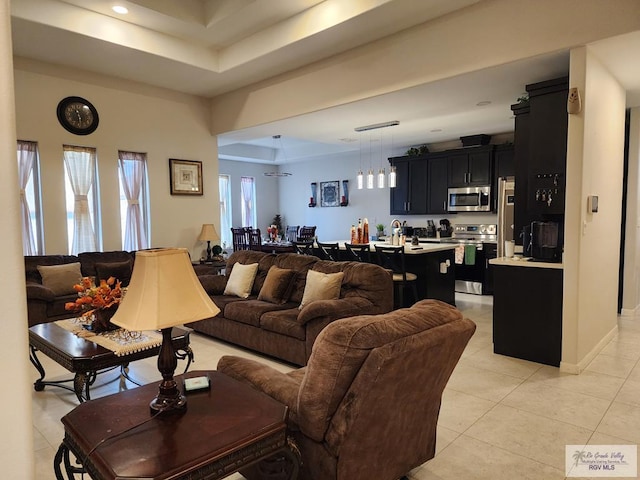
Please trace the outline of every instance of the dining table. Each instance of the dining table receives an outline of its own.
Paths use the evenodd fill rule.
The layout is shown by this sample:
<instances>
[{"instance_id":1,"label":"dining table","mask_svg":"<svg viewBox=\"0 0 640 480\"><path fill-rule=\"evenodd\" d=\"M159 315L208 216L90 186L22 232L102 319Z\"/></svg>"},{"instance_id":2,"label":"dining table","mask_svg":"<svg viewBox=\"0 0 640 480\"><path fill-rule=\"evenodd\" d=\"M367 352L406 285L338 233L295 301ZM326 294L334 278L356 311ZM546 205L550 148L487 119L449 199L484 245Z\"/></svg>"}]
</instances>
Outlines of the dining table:
<instances>
[{"instance_id":1,"label":"dining table","mask_svg":"<svg viewBox=\"0 0 640 480\"><path fill-rule=\"evenodd\" d=\"M263 242L260 246L260 250L264 252L277 254L282 253L295 253L296 249L294 245L290 242L284 241L278 242Z\"/></svg>"}]
</instances>

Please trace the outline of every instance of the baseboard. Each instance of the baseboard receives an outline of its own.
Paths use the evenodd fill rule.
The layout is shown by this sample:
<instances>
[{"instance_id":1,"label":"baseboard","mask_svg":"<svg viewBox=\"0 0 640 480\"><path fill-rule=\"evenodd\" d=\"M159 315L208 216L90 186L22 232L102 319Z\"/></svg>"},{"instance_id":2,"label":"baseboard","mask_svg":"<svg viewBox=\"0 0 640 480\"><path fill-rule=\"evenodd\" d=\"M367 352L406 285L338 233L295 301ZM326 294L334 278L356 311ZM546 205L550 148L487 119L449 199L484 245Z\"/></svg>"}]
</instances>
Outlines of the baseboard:
<instances>
[{"instance_id":1,"label":"baseboard","mask_svg":"<svg viewBox=\"0 0 640 480\"><path fill-rule=\"evenodd\" d=\"M601 339L591 351L580 360L577 364L561 361L560 366L560 371L564 373L576 374L577 375L584 371L589 364L606 346L618 333L618 327L617 325Z\"/></svg>"},{"instance_id":2,"label":"baseboard","mask_svg":"<svg viewBox=\"0 0 640 480\"><path fill-rule=\"evenodd\" d=\"M638 305L633 309L628 309L622 308L620 314L620 315L625 317L630 316L637 316L640 311L640 305Z\"/></svg>"}]
</instances>

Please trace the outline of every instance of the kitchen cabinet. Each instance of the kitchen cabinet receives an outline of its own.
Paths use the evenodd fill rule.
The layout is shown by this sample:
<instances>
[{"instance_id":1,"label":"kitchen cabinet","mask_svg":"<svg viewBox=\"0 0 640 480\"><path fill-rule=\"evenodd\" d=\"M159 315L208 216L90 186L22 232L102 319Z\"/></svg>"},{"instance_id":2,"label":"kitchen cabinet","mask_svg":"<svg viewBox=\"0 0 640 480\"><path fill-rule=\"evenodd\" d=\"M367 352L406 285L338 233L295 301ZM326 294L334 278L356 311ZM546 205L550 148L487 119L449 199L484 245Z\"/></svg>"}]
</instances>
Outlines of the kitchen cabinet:
<instances>
[{"instance_id":1,"label":"kitchen cabinet","mask_svg":"<svg viewBox=\"0 0 640 480\"><path fill-rule=\"evenodd\" d=\"M449 152L449 187L459 187L485 185L490 185L492 178L493 150L493 145L478 147L470 147L458 150L453 150Z\"/></svg>"},{"instance_id":2,"label":"kitchen cabinet","mask_svg":"<svg viewBox=\"0 0 640 480\"><path fill-rule=\"evenodd\" d=\"M549 268L530 266L509 266L493 264L493 341L495 353L558 367L561 360L562 334L563 272L562 268Z\"/></svg>"},{"instance_id":3,"label":"kitchen cabinet","mask_svg":"<svg viewBox=\"0 0 640 480\"><path fill-rule=\"evenodd\" d=\"M428 159L428 177L427 181L428 197L427 214L446 214L448 206L448 170L449 164L447 156L433 156Z\"/></svg>"},{"instance_id":4,"label":"kitchen cabinet","mask_svg":"<svg viewBox=\"0 0 640 480\"><path fill-rule=\"evenodd\" d=\"M497 213L498 189L498 178L515 177L514 150L514 144L502 144L496 146L494 150L494 175L492 183L492 210Z\"/></svg>"},{"instance_id":5,"label":"kitchen cabinet","mask_svg":"<svg viewBox=\"0 0 640 480\"><path fill-rule=\"evenodd\" d=\"M394 215L421 214L427 214L427 181L428 165L426 156L418 157L397 157L389 159L391 165L396 166L397 187L390 189L390 214Z\"/></svg>"}]
</instances>

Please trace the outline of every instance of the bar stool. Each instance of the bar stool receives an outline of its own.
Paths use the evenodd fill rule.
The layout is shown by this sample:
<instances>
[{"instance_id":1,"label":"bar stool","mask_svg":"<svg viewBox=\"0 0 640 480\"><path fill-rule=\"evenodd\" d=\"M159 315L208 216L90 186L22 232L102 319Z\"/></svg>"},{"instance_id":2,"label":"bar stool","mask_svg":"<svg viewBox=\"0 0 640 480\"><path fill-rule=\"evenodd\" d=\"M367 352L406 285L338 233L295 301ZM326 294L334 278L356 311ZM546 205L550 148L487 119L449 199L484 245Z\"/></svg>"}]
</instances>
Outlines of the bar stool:
<instances>
[{"instance_id":1,"label":"bar stool","mask_svg":"<svg viewBox=\"0 0 640 480\"><path fill-rule=\"evenodd\" d=\"M376 245L375 248L379 265L393 272L393 280L395 289L398 293L398 301L397 308L404 308L404 292L405 288L410 287L414 298L414 303L419 300L418 296L416 283L417 279L417 275L406 271L405 262L405 256L404 245L396 246L386 246Z\"/></svg>"},{"instance_id":2,"label":"bar stool","mask_svg":"<svg viewBox=\"0 0 640 480\"><path fill-rule=\"evenodd\" d=\"M319 247L322 259L326 260L337 261L339 260L339 243L325 243L317 242L318 247Z\"/></svg>"},{"instance_id":3,"label":"bar stool","mask_svg":"<svg viewBox=\"0 0 640 480\"><path fill-rule=\"evenodd\" d=\"M292 243L296 250L297 254L308 255L313 255L313 248L314 240L309 240L307 241L296 241L292 242Z\"/></svg>"},{"instance_id":4,"label":"bar stool","mask_svg":"<svg viewBox=\"0 0 640 480\"><path fill-rule=\"evenodd\" d=\"M350 260L360 262L371 263L370 246L369 244L355 244L345 243L345 247L347 252L347 256L348 256Z\"/></svg>"}]
</instances>

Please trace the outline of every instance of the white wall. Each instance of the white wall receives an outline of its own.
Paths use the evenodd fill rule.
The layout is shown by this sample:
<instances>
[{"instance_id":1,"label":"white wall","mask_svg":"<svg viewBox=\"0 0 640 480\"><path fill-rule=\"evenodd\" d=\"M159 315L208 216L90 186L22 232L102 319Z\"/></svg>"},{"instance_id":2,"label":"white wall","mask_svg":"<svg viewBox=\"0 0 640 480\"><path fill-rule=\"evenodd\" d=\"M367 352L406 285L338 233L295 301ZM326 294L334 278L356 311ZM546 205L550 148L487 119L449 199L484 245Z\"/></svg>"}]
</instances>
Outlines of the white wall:
<instances>
[{"instance_id":1,"label":"white wall","mask_svg":"<svg viewBox=\"0 0 640 480\"><path fill-rule=\"evenodd\" d=\"M617 304L624 145L625 91L586 46L571 51L570 87L577 87L582 95L583 107L581 114L569 115L564 265L563 347L561 369L580 372L617 330ZM599 195L599 213L587 213L587 195Z\"/></svg>"},{"instance_id":2,"label":"white wall","mask_svg":"<svg viewBox=\"0 0 640 480\"><path fill-rule=\"evenodd\" d=\"M5 340L0 351L0 370L5 388L0 410L0 422L5 433L0 436L0 461L3 477L28 480L35 478L34 450L31 399L31 380L33 372L29 360L26 303L26 294L24 286L24 265L22 256L18 179L16 156L15 112L11 46L9 0L0 0L0 144L3 175L0 179L0 219L4 231L0 238L0 268L2 272L0 279L0 300L3 306L3 336Z\"/></svg>"},{"instance_id":3,"label":"white wall","mask_svg":"<svg viewBox=\"0 0 640 480\"><path fill-rule=\"evenodd\" d=\"M204 246L196 242L202 223L212 223L219 227L217 145L210 133L209 102L199 98L84 72L70 72L59 67L20 59L15 60L16 117L18 139L38 141L40 155L45 242L45 254L59 254L68 252L62 150L63 143L97 148L104 250L122 250L120 223L117 159L117 149L147 152L150 195L151 243L154 247L186 247L198 259ZM98 129L89 136L76 136L63 129L57 121L56 106L61 99L73 94L90 100L98 110L100 121ZM170 196L169 158L203 161L203 196Z\"/></svg>"},{"instance_id":4,"label":"white wall","mask_svg":"<svg viewBox=\"0 0 640 480\"><path fill-rule=\"evenodd\" d=\"M634 315L640 307L640 211L639 207L640 203L640 107L631 109L630 116L628 166L627 192L624 261L624 282L622 308L622 315Z\"/></svg>"}]
</instances>

